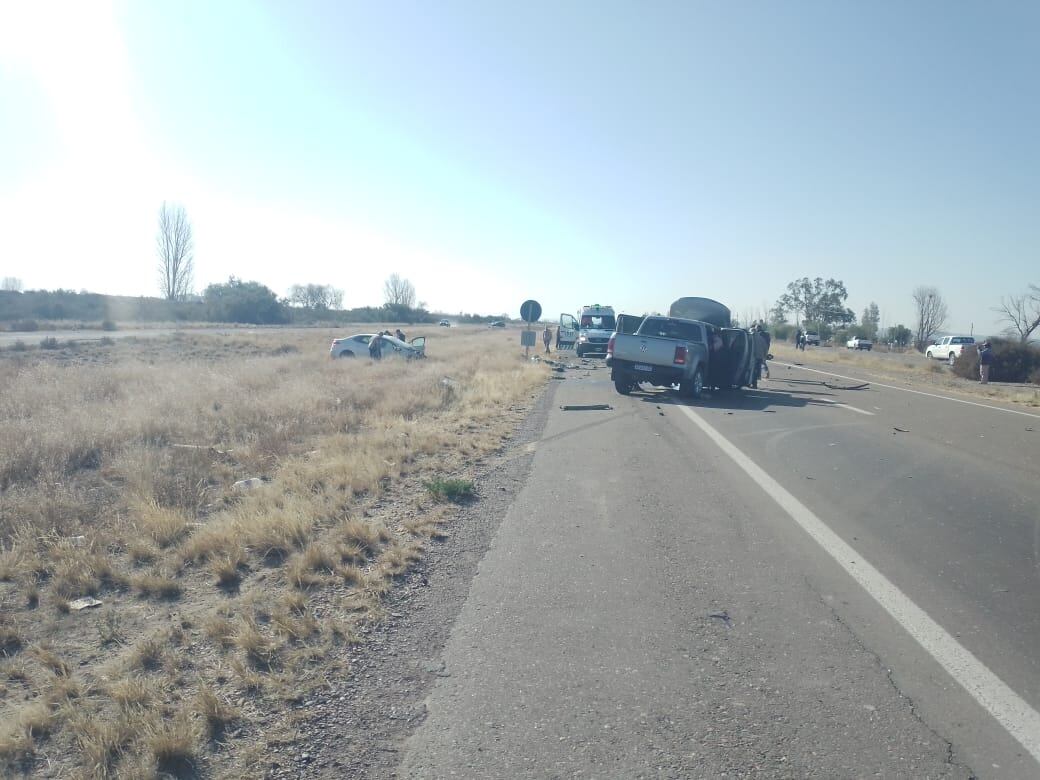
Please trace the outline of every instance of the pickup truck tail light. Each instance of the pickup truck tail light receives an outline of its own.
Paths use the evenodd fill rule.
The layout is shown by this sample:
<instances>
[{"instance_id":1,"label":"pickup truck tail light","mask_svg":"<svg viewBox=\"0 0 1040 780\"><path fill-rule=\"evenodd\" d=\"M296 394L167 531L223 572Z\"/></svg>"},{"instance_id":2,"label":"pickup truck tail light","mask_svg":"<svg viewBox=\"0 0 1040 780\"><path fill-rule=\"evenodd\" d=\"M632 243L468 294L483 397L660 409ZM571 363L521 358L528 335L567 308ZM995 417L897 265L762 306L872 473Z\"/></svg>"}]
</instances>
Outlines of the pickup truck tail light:
<instances>
[{"instance_id":1,"label":"pickup truck tail light","mask_svg":"<svg viewBox=\"0 0 1040 780\"><path fill-rule=\"evenodd\" d=\"M614 352L615 340L616 337L612 334L608 342L607 349L607 354L612 357Z\"/></svg>"},{"instance_id":2,"label":"pickup truck tail light","mask_svg":"<svg viewBox=\"0 0 1040 780\"><path fill-rule=\"evenodd\" d=\"M676 346L674 356L673 363L679 365L685 365L687 360L687 346Z\"/></svg>"}]
</instances>

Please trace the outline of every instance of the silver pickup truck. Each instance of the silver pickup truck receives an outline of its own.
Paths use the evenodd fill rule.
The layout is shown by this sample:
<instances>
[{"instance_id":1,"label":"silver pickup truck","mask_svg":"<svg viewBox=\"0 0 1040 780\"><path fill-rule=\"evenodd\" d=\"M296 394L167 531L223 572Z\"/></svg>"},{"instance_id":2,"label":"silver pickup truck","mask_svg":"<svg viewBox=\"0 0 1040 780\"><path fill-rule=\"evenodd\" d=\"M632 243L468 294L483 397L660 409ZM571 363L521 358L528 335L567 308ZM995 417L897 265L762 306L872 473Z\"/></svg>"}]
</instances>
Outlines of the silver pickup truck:
<instances>
[{"instance_id":1,"label":"silver pickup truck","mask_svg":"<svg viewBox=\"0 0 1040 780\"><path fill-rule=\"evenodd\" d=\"M698 399L706 387L726 390L751 385L753 371L753 358L750 335L744 330L730 327L730 312L724 305L710 299L700 298L683 298L673 303L669 317L655 316L646 317L634 334L615 332L607 350L612 379L618 393L627 394L644 382L659 387L679 386L680 394Z\"/></svg>"}]
</instances>

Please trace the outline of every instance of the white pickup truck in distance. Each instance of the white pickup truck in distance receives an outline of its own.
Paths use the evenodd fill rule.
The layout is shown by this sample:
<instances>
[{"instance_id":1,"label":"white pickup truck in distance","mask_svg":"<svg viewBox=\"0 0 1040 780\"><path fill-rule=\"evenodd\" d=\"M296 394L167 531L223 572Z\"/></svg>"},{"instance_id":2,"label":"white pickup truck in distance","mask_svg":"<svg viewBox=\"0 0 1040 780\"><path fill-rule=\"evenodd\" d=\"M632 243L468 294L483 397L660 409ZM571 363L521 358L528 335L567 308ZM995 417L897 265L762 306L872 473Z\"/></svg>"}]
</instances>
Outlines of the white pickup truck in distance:
<instances>
[{"instance_id":1,"label":"white pickup truck in distance","mask_svg":"<svg viewBox=\"0 0 1040 780\"><path fill-rule=\"evenodd\" d=\"M928 358L948 360L951 365L962 353L965 349L972 350L976 349L976 344L974 338L970 336L946 336L939 339L927 347L925 353Z\"/></svg>"},{"instance_id":2,"label":"white pickup truck in distance","mask_svg":"<svg viewBox=\"0 0 1040 780\"><path fill-rule=\"evenodd\" d=\"M854 337L847 341L847 349L865 350L869 351L872 350L873 342L868 339L860 337Z\"/></svg>"}]
</instances>

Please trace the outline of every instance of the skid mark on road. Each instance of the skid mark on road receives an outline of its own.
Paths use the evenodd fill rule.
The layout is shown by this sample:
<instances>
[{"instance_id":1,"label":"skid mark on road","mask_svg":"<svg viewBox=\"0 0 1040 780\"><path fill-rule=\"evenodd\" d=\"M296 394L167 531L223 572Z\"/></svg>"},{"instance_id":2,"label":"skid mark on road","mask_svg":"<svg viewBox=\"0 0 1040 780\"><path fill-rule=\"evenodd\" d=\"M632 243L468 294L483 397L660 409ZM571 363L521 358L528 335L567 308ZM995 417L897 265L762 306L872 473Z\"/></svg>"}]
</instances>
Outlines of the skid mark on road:
<instances>
[{"instance_id":1,"label":"skid mark on road","mask_svg":"<svg viewBox=\"0 0 1040 780\"><path fill-rule=\"evenodd\" d=\"M861 556L817 516L689 406L678 406L681 411L772 498L829 555L935 660L1010 734L1040 763L1040 714L878 570Z\"/></svg>"},{"instance_id":2,"label":"skid mark on road","mask_svg":"<svg viewBox=\"0 0 1040 780\"><path fill-rule=\"evenodd\" d=\"M874 412L862 409L840 402L827 398L815 398L815 400L830 404L830 405L844 409L867 416L874 416Z\"/></svg>"},{"instance_id":3,"label":"skid mark on road","mask_svg":"<svg viewBox=\"0 0 1040 780\"><path fill-rule=\"evenodd\" d=\"M1019 410L1006 408L947 396L878 382L870 380L870 385L880 387L960 403L997 411L1015 414L1040 419L1040 415ZM792 368L858 382L867 381L860 378L846 376L832 372L815 369L800 365L780 363Z\"/></svg>"}]
</instances>

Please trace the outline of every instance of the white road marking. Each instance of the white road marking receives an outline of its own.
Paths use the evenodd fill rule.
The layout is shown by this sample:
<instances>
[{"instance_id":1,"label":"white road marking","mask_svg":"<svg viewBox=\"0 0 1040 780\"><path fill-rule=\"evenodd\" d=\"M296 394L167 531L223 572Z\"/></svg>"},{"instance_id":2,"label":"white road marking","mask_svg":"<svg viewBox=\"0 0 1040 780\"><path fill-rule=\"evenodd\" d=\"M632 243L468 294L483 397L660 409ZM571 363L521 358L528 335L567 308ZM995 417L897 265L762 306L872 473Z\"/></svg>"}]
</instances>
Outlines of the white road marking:
<instances>
[{"instance_id":1,"label":"white road marking","mask_svg":"<svg viewBox=\"0 0 1040 780\"><path fill-rule=\"evenodd\" d=\"M707 436L785 510L788 515L810 536L855 580L988 712L1040 763L1040 714L955 639L895 585L834 532L818 517L690 407L678 406Z\"/></svg>"},{"instance_id":2,"label":"white road marking","mask_svg":"<svg viewBox=\"0 0 1040 780\"><path fill-rule=\"evenodd\" d=\"M836 400L825 398L815 398L814 400L827 403L839 407L858 413L869 416L874 416L874 412L869 411L857 408L847 404L835 401Z\"/></svg>"},{"instance_id":3,"label":"white road marking","mask_svg":"<svg viewBox=\"0 0 1040 780\"><path fill-rule=\"evenodd\" d=\"M815 369L793 364L782 363L780 364L793 368L811 372L859 382L869 381L872 385L949 401L1004 412L1040 419L1040 414L1036 414L1014 409L1003 408L981 403L913 389L891 385L871 380L865 380L861 378L845 376L832 372Z\"/></svg>"}]
</instances>

